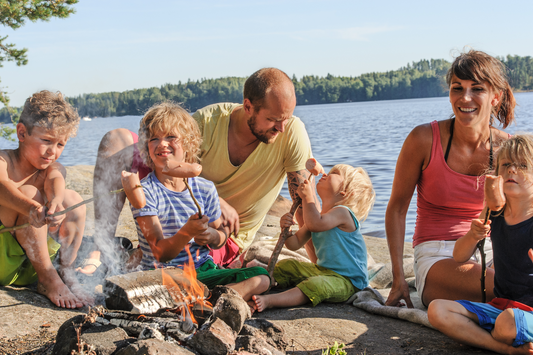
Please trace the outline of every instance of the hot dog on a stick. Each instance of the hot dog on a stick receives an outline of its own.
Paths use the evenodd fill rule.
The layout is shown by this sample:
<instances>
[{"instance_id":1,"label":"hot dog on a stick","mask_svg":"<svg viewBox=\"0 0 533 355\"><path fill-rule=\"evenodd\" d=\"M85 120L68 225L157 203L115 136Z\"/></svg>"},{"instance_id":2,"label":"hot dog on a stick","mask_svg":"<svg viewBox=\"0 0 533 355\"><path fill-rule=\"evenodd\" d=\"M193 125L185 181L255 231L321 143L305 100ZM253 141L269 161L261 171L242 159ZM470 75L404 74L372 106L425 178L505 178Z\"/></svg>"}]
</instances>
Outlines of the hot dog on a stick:
<instances>
[{"instance_id":1,"label":"hot dog on a stick","mask_svg":"<svg viewBox=\"0 0 533 355\"><path fill-rule=\"evenodd\" d=\"M146 205L146 201L145 197L144 192L140 183L138 173L133 173L125 171L122 171L121 177L121 181L126 195L131 205L138 209L142 208Z\"/></svg>"},{"instance_id":2,"label":"hot dog on a stick","mask_svg":"<svg viewBox=\"0 0 533 355\"><path fill-rule=\"evenodd\" d=\"M324 174L325 172L321 164L314 158L311 158L307 160L306 165L306 169L313 175L317 176L320 174Z\"/></svg>"},{"instance_id":3,"label":"hot dog on a stick","mask_svg":"<svg viewBox=\"0 0 533 355\"><path fill-rule=\"evenodd\" d=\"M503 177L501 176L486 175L485 179L485 183L484 190L486 204L489 209L493 211L497 211L501 210L504 206L506 202L506 198L503 192Z\"/></svg>"},{"instance_id":4,"label":"hot dog on a stick","mask_svg":"<svg viewBox=\"0 0 533 355\"><path fill-rule=\"evenodd\" d=\"M202 166L200 164L194 163L177 162L169 161L162 171L165 174L173 177L182 178L190 178L199 176L202 170Z\"/></svg>"}]
</instances>

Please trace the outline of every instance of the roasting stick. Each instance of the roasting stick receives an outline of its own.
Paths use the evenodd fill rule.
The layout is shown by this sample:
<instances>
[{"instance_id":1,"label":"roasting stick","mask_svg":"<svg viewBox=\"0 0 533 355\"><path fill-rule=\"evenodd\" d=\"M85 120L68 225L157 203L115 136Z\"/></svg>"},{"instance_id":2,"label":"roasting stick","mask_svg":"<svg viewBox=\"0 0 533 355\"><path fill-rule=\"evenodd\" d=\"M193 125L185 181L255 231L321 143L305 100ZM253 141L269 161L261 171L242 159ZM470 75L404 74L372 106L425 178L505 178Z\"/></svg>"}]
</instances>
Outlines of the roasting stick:
<instances>
[{"instance_id":1,"label":"roasting stick","mask_svg":"<svg viewBox=\"0 0 533 355\"><path fill-rule=\"evenodd\" d=\"M485 285L486 273L486 255L484 251L485 239L484 237L483 239L478 242L477 247L480 253L481 259L481 268L482 266L481 275L481 285L482 299L482 303L486 303L486 289ZM491 211L488 207L487 209L484 220L484 225L487 225L489 216L490 216Z\"/></svg>"},{"instance_id":2,"label":"roasting stick","mask_svg":"<svg viewBox=\"0 0 533 355\"><path fill-rule=\"evenodd\" d=\"M201 207L198 202L194 195L190 186L187 181L187 178L184 178L183 180L194 202L198 210L198 217L201 218L202 218L202 214Z\"/></svg>"},{"instance_id":3,"label":"roasting stick","mask_svg":"<svg viewBox=\"0 0 533 355\"><path fill-rule=\"evenodd\" d=\"M55 217L66 214L67 213L81 206L89 203L94 201L97 197L93 197L79 203L69 207L61 211L60 211L46 217ZM30 226L30 223L26 223L24 224L7 228L1 229L0 232L4 233L5 232L9 232L18 230L23 229ZM115 194L117 193L124 192L124 189L117 189L119 190L114 190L109 192L108 194ZM143 187L139 185L138 185L137 187Z\"/></svg>"},{"instance_id":4,"label":"roasting stick","mask_svg":"<svg viewBox=\"0 0 533 355\"><path fill-rule=\"evenodd\" d=\"M275 281L273 275L274 268L277 262L282 249L287 239L291 234L290 228L283 228L280 235L277 243L270 258L268 263L267 270L270 276L271 280L271 284L269 288L272 287ZM321 164L314 158L310 158L306 163L306 169L310 172L312 176L316 176L319 174L323 174L324 170ZM301 205L302 201L298 196L293 202L290 212L293 216L297 210Z\"/></svg>"},{"instance_id":5,"label":"roasting stick","mask_svg":"<svg viewBox=\"0 0 533 355\"><path fill-rule=\"evenodd\" d=\"M503 190L503 178L500 176L487 175L485 178L484 192L487 209L484 219L484 225L487 225L492 210L493 211L500 211L505 206L506 200ZM485 238L484 238L478 242L477 247L480 251L482 272L481 277L482 302L486 303L486 289L485 285L486 273L486 256L484 252Z\"/></svg>"}]
</instances>

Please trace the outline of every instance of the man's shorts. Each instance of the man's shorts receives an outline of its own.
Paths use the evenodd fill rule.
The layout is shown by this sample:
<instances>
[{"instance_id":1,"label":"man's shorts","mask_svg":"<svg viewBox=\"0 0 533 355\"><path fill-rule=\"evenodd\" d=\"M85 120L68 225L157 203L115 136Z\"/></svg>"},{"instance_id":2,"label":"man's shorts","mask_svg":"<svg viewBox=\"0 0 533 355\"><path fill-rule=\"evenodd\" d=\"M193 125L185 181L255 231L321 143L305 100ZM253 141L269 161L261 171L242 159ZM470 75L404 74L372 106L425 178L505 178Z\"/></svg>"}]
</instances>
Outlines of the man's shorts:
<instances>
[{"instance_id":1,"label":"man's shorts","mask_svg":"<svg viewBox=\"0 0 533 355\"><path fill-rule=\"evenodd\" d=\"M274 278L282 288L297 287L307 296L314 306L322 302L340 303L349 299L355 292L359 291L352 283L350 279L331 270L317 265L313 263L306 263L291 259L285 259L276 264L273 274Z\"/></svg>"},{"instance_id":2,"label":"man's shorts","mask_svg":"<svg viewBox=\"0 0 533 355\"><path fill-rule=\"evenodd\" d=\"M13 284L20 286L28 285L37 281L37 275L34 268L23 249L15 238L9 232L0 233L0 285L4 286ZM52 261L56 258L60 245L54 239L49 236L47 241L49 257ZM4 227L5 226L0 226L0 232Z\"/></svg>"},{"instance_id":3,"label":"man's shorts","mask_svg":"<svg viewBox=\"0 0 533 355\"><path fill-rule=\"evenodd\" d=\"M468 311L477 315L479 321L479 325L484 329L490 332L494 327L497 317L504 311L486 303L480 303L463 300L458 300L457 302L463 306ZM529 312L516 308L510 308L514 311L515 325L517 330L517 334L513 343L512 346L517 347L529 342L533 342L533 312Z\"/></svg>"},{"instance_id":4,"label":"man's shorts","mask_svg":"<svg viewBox=\"0 0 533 355\"><path fill-rule=\"evenodd\" d=\"M431 267L438 261L446 259L453 259L453 252L456 240L450 241L430 241L422 243L414 247L414 256L415 260L414 265L414 269L416 280L416 285L417 293L422 301L422 297L425 285L427 275ZM485 249L487 267L491 266L493 258L492 251L492 244L490 238L486 238L484 251ZM478 250L469 260L480 263L481 259Z\"/></svg>"},{"instance_id":5,"label":"man's shorts","mask_svg":"<svg viewBox=\"0 0 533 355\"><path fill-rule=\"evenodd\" d=\"M237 269L219 269L213 261L208 260L196 269L197 275L197 279L211 289L218 285L225 285L234 283L238 283L256 276L263 275L270 277L266 269L260 267L256 267Z\"/></svg>"}]
</instances>

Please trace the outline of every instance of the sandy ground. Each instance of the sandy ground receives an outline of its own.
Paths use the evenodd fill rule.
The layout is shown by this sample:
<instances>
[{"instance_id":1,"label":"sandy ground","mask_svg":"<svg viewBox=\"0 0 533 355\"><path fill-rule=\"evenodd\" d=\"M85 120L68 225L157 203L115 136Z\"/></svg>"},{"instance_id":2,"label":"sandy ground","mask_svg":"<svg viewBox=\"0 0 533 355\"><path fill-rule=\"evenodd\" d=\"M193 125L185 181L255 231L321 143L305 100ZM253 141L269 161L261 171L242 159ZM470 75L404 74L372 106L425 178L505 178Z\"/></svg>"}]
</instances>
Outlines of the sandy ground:
<instances>
[{"instance_id":1,"label":"sandy ground","mask_svg":"<svg viewBox=\"0 0 533 355\"><path fill-rule=\"evenodd\" d=\"M268 310L253 316L267 319L283 327L290 345L287 354L321 354L323 350L335 342L344 343L348 354L480 354L491 353L459 344L434 330L405 321L373 315L350 305L338 304L322 304L314 308L308 306L285 309ZM62 323L77 314L84 313L85 310L70 310L60 309L51 304L46 298L35 291L35 286L29 287L0 287L0 354L50 354L57 330ZM85 198L92 197L92 166L68 167L67 187L76 190ZM289 210L290 202L279 200L264 223L260 234L273 235L279 231L279 215ZM365 237L369 252L377 262L387 263L389 258L386 240L374 237ZM136 236L129 208L125 208L122 213L117 235L131 238L136 243ZM85 235L94 235L93 211L92 204L88 204L87 213L88 221ZM413 254L410 244L406 243L405 254Z\"/></svg>"}]
</instances>

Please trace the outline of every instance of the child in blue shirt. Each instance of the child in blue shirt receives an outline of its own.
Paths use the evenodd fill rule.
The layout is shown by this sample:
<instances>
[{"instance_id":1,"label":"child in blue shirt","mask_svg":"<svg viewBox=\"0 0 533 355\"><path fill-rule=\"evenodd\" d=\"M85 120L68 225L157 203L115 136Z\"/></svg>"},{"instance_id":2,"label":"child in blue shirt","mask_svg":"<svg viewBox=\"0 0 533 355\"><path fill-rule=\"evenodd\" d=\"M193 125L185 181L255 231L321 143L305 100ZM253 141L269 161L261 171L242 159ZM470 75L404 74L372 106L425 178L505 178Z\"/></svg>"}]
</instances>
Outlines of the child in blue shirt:
<instances>
[{"instance_id":1,"label":"child in blue shirt","mask_svg":"<svg viewBox=\"0 0 533 355\"><path fill-rule=\"evenodd\" d=\"M171 103L162 103L151 108L145 115L140 123L138 148L145 163L154 170L141 181L146 199L146 206L140 209L131 207L136 223L140 246L143 254L141 264L144 269L169 266L183 267L189 260L186 246L190 249L197 272L197 278L209 288L219 285L227 285L235 289L248 302L253 294L265 292L270 281L267 271L259 267L244 269L218 269L209 255L209 248L220 249L227 241L228 231L221 225L219 198L213 183L200 177L189 178L188 183L201 208L202 218L198 217L197 207L187 189L183 178L177 178L164 173L166 167L184 162L189 163L197 162L200 149L201 138L197 123L182 107Z\"/></svg>"},{"instance_id":2,"label":"child in blue shirt","mask_svg":"<svg viewBox=\"0 0 533 355\"><path fill-rule=\"evenodd\" d=\"M302 204L304 224L297 233L287 239L284 245L291 250L296 250L302 247L311 239L316 255L310 255L312 263L305 263L290 259L283 260L276 264L273 275L280 288L294 287L282 293L252 296L257 310L261 311L273 307L292 307L310 302L315 306L322 302L344 302L356 292L368 286L367 261L366 246L360 230L359 220L364 220L373 206L375 195L369 176L364 169L342 164L333 167L328 174L324 174L317 184L316 189L322 201L322 211L318 211L312 184L307 180L299 186L298 193L302 200ZM294 225L292 214L283 215L280 222L282 228Z\"/></svg>"}]
</instances>

